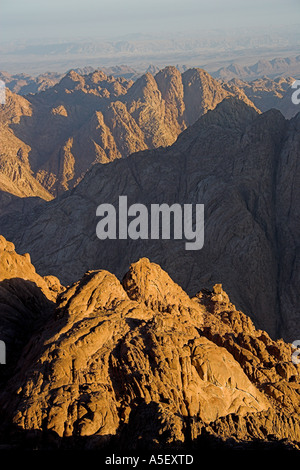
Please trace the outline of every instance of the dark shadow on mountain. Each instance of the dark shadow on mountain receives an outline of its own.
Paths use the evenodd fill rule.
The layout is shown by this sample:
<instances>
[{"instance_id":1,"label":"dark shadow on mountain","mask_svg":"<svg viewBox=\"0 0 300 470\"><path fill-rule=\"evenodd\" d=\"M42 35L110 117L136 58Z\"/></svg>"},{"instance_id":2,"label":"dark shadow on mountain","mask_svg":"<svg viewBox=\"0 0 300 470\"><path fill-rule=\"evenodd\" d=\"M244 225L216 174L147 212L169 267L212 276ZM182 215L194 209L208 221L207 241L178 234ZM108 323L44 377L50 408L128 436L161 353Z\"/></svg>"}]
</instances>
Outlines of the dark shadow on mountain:
<instances>
[{"instance_id":1,"label":"dark shadow on mountain","mask_svg":"<svg viewBox=\"0 0 300 470\"><path fill-rule=\"evenodd\" d=\"M0 339L5 342L6 350L6 364L0 365L0 385L2 389L4 385L11 376L16 373L17 364L21 356L26 353L26 346L32 337L36 337L47 321L53 313L55 308L55 303L48 299L35 282L19 278L13 278L0 281Z\"/></svg>"},{"instance_id":2,"label":"dark shadow on mountain","mask_svg":"<svg viewBox=\"0 0 300 470\"><path fill-rule=\"evenodd\" d=\"M24 430L14 425L2 426L0 433L0 451L52 451L65 451L89 453L93 452L100 457L105 457L113 454L120 456L128 455L148 458L152 455L165 455L188 454L193 456L194 461L208 454L214 456L216 452L242 451L261 452L292 451L298 449L286 439L278 440L271 436L265 441L254 439L250 441L238 441L234 438L224 439L214 436L203 430L200 436L195 440L182 442L178 441L168 443L168 433L160 433L160 428L158 424L158 404L153 402L148 404L140 404L132 414L128 424L124 426L117 435L59 437L55 432L47 430Z\"/></svg>"},{"instance_id":3,"label":"dark shadow on mountain","mask_svg":"<svg viewBox=\"0 0 300 470\"><path fill-rule=\"evenodd\" d=\"M17 217L18 215L23 216L28 212L32 211L34 208L45 203L45 200L38 197L22 197L16 196L8 192L0 190L0 216L2 217L6 216L8 218L13 217Z\"/></svg>"}]
</instances>

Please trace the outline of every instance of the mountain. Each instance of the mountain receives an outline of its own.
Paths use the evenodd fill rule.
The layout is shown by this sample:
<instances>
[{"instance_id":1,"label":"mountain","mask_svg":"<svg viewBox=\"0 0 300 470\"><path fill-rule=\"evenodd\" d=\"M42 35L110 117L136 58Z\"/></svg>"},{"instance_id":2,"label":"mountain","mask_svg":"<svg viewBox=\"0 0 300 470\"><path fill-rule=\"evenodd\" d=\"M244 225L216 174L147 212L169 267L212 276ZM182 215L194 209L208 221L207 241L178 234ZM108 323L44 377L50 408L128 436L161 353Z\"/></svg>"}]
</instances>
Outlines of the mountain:
<instances>
[{"instance_id":1,"label":"mountain","mask_svg":"<svg viewBox=\"0 0 300 470\"><path fill-rule=\"evenodd\" d=\"M14 93L21 95L35 94L52 87L60 81L69 71L64 73L52 72L46 72L33 76L23 73L10 74L10 73L4 71L0 71L0 80L4 81L6 87ZM117 65L119 66L103 67L96 68L89 66L71 69L72 70L80 75L87 75L93 73L99 69L107 75L112 75L117 78L122 77L128 80L134 80L140 77L143 73L137 71L131 67L124 65ZM160 68L153 66L149 66L146 71L153 74L158 72Z\"/></svg>"},{"instance_id":2,"label":"mountain","mask_svg":"<svg viewBox=\"0 0 300 470\"><path fill-rule=\"evenodd\" d=\"M41 74L37 76L33 76L23 73L15 74L11 74L2 70L0 73L0 80L4 81L5 85L9 90L13 92L21 95L34 94L45 90L50 87L54 85L62 78L62 74L54 72L48 72Z\"/></svg>"},{"instance_id":3,"label":"mountain","mask_svg":"<svg viewBox=\"0 0 300 470\"><path fill-rule=\"evenodd\" d=\"M0 177L0 190L18 197L37 197L47 200L75 186L95 163L106 163L129 155L137 151L169 146L175 142L179 134L209 110L214 109L219 102L228 97L237 97L258 110L264 111L274 108L279 109L288 118L293 117L299 109L291 101L293 78L268 79L264 78L250 82L234 79L228 82L218 82L202 69L188 69L181 73L177 67L168 67L157 72L153 65L149 72L134 81L112 76L98 70L82 75L86 70L70 71L56 84L39 93L22 97L7 90L7 103L0 111L1 132ZM125 71L125 67L114 68L117 74Z\"/></svg>"},{"instance_id":4,"label":"mountain","mask_svg":"<svg viewBox=\"0 0 300 470\"><path fill-rule=\"evenodd\" d=\"M210 72L227 66L231 63L247 64L253 61L268 60L272 57L293 57L298 54L300 37L298 23L278 26L264 26L263 30L258 30L254 27L242 28L241 27L204 29L195 23L194 27L184 31L180 30L164 31L160 33L158 31L122 34L109 39L99 38L95 39L81 37L71 41L65 41L55 37L46 39L41 37L36 41L28 41L24 38L0 45L0 51L2 55L1 67L13 73L24 72L32 75L42 73L46 70L54 70L60 73L75 67L83 68L87 66L96 68L100 67L121 66L125 64L143 74L150 63L162 68L168 65L185 64L189 67L198 66L205 67ZM294 72L288 74L293 76Z\"/></svg>"},{"instance_id":5,"label":"mountain","mask_svg":"<svg viewBox=\"0 0 300 470\"><path fill-rule=\"evenodd\" d=\"M232 79L227 84L229 90L234 91L237 86L239 89L243 90L246 95L255 105L259 109L263 112L273 108L280 110L285 117L289 119L295 116L299 111L299 107L292 102L292 94L296 91L291 87L295 80L295 79L291 77L284 78L284 77L277 78L273 80L269 78L266 77L249 82L247 82L237 79Z\"/></svg>"},{"instance_id":6,"label":"mountain","mask_svg":"<svg viewBox=\"0 0 300 470\"><path fill-rule=\"evenodd\" d=\"M34 263L41 274L57 275L65 285L73 282L90 269L106 269L120 276L127 270L129 265L140 258L146 257L161 265L179 285L192 295L200 288L210 288L221 282L234 304L252 318L256 326L266 330L273 337L283 337L291 342L299 336L299 268L297 247L299 243L299 169L298 160L300 144L299 138L300 114L288 122L279 111L273 110L260 114L239 99L224 99L214 110L209 111L181 134L172 146L135 153L126 159L116 160L106 165L95 165L75 188L52 201L40 204L22 213L8 214L0 218L1 233L14 242L19 252L30 252ZM183 240L130 240L99 240L96 235L97 218L96 211L99 204L109 203L117 207L120 195L128 196L128 205L141 202L150 210L151 204L205 204L205 246L199 251L187 251Z\"/></svg>"},{"instance_id":7,"label":"mountain","mask_svg":"<svg viewBox=\"0 0 300 470\"><path fill-rule=\"evenodd\" d=\"M22 97L7 91L7 104L1 109L0 116L3 130L1 134L3 157L8 159L7 167L20 160L26 161L26 168L36 181L28 180L28 175L22 169L23 194L29 196L35 195L46 200L56 195L75 186L95 163L106 163L129 155L134 152L173 144L181 132L225 98L236 96L253 106L243 91L235 87L234 91L227 89L202 69L190 69L181 74L176 67L167 67L154 75L147 73L135 81L107 76L104 72L96 71L84 76L72 71L65 75L60 82L43 92ZM34 194L24 187L36 185ZM16 169L13 174L17 174L21 170ZM45 190L42 194L41 184ZM16 191L11 193L20 196Z\"/></svg>"},{"instance_id":8,"label":"mountain","mask_svg":"<svg viewBox=\"0 0 300 470\"><path fill-rule=\"evenodd\" d=\"M226 67L221 68L215 72L212 72L212 77L228 81L232 79L237 79L249 81L256 79L262 78L266 76L273 79L284 77L294 76L299 79L300 75L300 55L294 56L283 58L278 57L271 60L261 59L256 64L244 66L237 63L233 63Z\"/></svg>"},{"instance_id":9,"label":"mountain","mask_svg":"<svg viewBox=\"0 0 300 470\"><path fill-rule=\"evenodd\" d=\"M1 107L0 118L1 116L0 125L0 200L9 195L17 196L18 198L29 197L35 197L50 201L53 197L36 179L33 174L28 158L31 148L22 140L16 136L10 126L19 125L22 119L30 118L32 114L32 108L29 102L24 98L7 91L6 96L6 105Z\"/></svg>"},{"instance_id":10,"label":"mountain","mask_svg":"<svg viewBox=\"0 0 300 470\"><path fill-rule=\"evenodd\" d=\"M50 297L55 305L45 305L40 314L44 319L38 330L34 330L0 392L0 439L2 447L17 449L91 449L146 450L191 449L195 452L210 449L298 448L300 439L299 404L299 366L291 362L292 347L281 340L273 341L266 332L256 329L250 319L235 308L219 283L210 290L202 290L192 299L157 265L144 258L132 264L121 282L106 270L90 271L67 289L61 288L57 280L47 283L57 288L50 293L44 280L37 276L28 256L22 257L15 252L12 244L1 238L1 250L16 275L35 280L37 284L20 279L17 293L18 303L10 297L10 315L20 315L20 307L26 306L29 318L43 296ZM3 279L0 283L0 293L6 290L11 280ZM0 327L6 324L6 317L1 310ZM15 329L16 340L23 339L23 332ZM11 271L6 269L4 277L11 277Z\"/></svg>"},{"instance_id":11,"label":"mountain","mask_svg":"<svg viewBox=\"0 0 300 470\"><path fill-rule=\"evenodd\" d=\"M6 86L10 91L22 95L35 94L52 87L62 79L69 71L73 70L80 75L86 75L91 74L97 71L101 71L108 76L112 75L116 78L124 77L127 80L136 80L146 73L150 73L155 76L161 69L159 66L152 64L138 70L127 65L122 65L94 67L89 66L74 68L64 73L52 72L46 72L33 76L23 73L10 74L4 71L0 71L0 80L4 81ZM233 80L252 81L266 78L275 80L285 78L289 79L290 76L300 77L300 56L292 56L284 58L275 58L270 60L260 59L257 63L250 65L242 65L238 63L233 63L216 71L211 71L211 66L207 70L211 76L219 80L227 82ZM177 64L176 67L182 73L191 68L185 65Z\"/></svg>"},{"instance_id":12,"label":"mountain","mask_svg":"<svg viewBox=\"0 0 300 470\"><path fill-rule=\"evenodd\" d=\"M24 346L32 336L44 323L53 310L58 295L63 289L58 279L53 276L41 277L36 271L31 262L30 254L18 255L13 244L0 235L0 339L5 342L8 361L7 366L3 367L0 372L0 378L1 388L8 377L12 374Z\"/></svg>"}]
</instances>

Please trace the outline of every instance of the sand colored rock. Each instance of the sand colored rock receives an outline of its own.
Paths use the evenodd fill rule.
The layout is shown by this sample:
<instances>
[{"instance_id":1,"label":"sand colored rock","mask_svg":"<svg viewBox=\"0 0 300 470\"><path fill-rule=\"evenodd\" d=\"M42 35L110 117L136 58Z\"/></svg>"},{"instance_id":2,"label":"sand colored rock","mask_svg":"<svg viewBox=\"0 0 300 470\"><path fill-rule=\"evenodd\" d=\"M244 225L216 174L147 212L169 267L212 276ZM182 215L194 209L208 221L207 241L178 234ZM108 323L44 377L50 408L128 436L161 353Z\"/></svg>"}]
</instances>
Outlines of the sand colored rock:
<instances>
[{"instance_id":1,"label":"sand colored rock","mask_svg":"<svg viewBox=\"0 0 300 470\"><path fill-rule=\"evenodd\" d=\"M64 442L90 448L98 448L113 442L119 448L152 448L158 445L196 445L204 436L224 442L230 437L237 444L258 439L262 442L268 442L270 434L275 440L286 439L294 446L300 439L300 422L298 414L299 367L290 363L291 346L283 342L271 340L267 333L256 329L250 319L236 309L220 285L215 285L213 291L203 290L192 299L157 265L144 258L131 265L121 284L114 275L104 270L87 272L82 279L63 291L58 297L55 311L45 322L38 335L34 334L20 357L16 372L0 396L2 415L23 433L35 433L35 443L39 446L39 432L47 446L47 436L51 434L51 445L64 446ZM13 438L13 427L8 426L5 431ZM13 246L6 242L6 248L12 252Z\"/></svg>"},{"instance_id":2,"label":"sand colored rock","mask_svg":"<svg viewBox=\"0 0 300 470\"><path fill-rule=\"evenodd\" d=\"M37 273L34 267L31 263L31 258L29 254L20 255L16 253L13 243L9 242L2 236L0 236L0 340L5 342L7 353L7 365L0 372L0 383L5 382L13 372L24 346L29 339L44 323L49 316L53 313L57 297L64 289L61 285L58 279L53 276L44 278Z\"/></svg>"},{"instance_id":3,"label":"sand colored rock","mask_svg":"<svg viewBox=\"0 0 300 470\"><path fill-rule=\"evenodd\" d=\"M16 176L0 170L0 188L18 196L37 196L47 200L77 185L91 167L96 163L106 163L141 150L150 149L173 144L180 133L210 109L214 109L217 104L225 98L232 96L237 96L254 107L248 98L238 88L226 89L202 69L192 69L182 74L174 67L167 67L153 76L149 71L135 81L110 76L101 71L96 71L83 76L71 69L56 85L35 95L19 96L8 90L8 99L0 114L2 158L11 166L20 160L26 159L26 166L13 189L1 182L2 174L15 182ZM17 187L22 190L22 194L17 193Z\"/></svg>"},{"instance_id":4,"label":"sand colored rock","mask_svg":"<svg viewBox=\"0 0 300 470\"><path fill-rule=\"evenodd\" d=\"M61 286L57 278L52 276L49 281L49 277L45 279L36 273L35 267L31 264L31 258L28 252L23 255L16 254L14 244L8 241L2 236L0 234L0 282L9 279L19 279L31 281L36 284L36 285L49 300L56 300L56 295L51 290L51 285ZM60 291L60 287L56 288Z\"/></svg>"},{"instance_id":5,"label":"sand colored rock","mask_svg":"<svg viewBox=\"0 0 300 470\"><path fill-rule=\"evenodd\" d=\"M297 163L299 151L299 117L287 122L280 112L274 110L259 114L240 100L226 99L183 132L172 146L134 154L126 159L120 158L108 165L94 165L92 169L72 192L46 204L27 211L26 217L19 214L0 219L1 228L6 237L14 241L18 250L30 252L40 272L58 276L63 284L74 282L87 270L103 268L121 277L133 261L145 256L162 266L177 283L191 295L204 286L211 289L221 282L235 305L252 318L256 326L267 331L273 338L282 337L292 342L300 335L298 303L299 297L299 265L297 261L297 248L300 238L298 225L299 213L299 172ZM151 204L205 204L205 239L203 249L193 252L186 250L183 240L99 240L96 236L96 207L105 201L117 207L120 194L128 196L128 205L140 202L150 209Z\"/></svg>"}]
</instances>

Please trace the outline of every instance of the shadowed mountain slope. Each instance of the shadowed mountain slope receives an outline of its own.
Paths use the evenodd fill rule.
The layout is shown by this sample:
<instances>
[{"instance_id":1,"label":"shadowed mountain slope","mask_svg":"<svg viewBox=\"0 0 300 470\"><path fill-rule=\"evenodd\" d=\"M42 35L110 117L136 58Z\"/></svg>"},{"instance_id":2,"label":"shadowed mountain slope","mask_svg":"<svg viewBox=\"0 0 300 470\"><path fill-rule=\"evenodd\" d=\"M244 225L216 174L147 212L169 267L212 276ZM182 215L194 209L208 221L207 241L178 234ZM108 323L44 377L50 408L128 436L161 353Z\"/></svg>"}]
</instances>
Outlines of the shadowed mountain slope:
<instances>
[{"instance_id":1,"label":"shadowed mountain slope","mask_svg":"<svg viewBox=\"0 0 300 470\"><path fill-rule=\"evenodd\" d=\"M17 196L37 196L47 200L51 197L75 186L95 163L105 163L125 157L134 152L173 144L181 132L225 98L235 96L254 106L241 89L226 89L202 69L190 69L181 74L176 67L166 67L154 76L149 72L133 82L124 78L109 76L99 70L83 76L71 70L57 84L38 94L21 97L8 90L6 104L0 109L1 143L0 190L8 191Z\"/></svg>"},{"instance_id":2,"label":"shadowed mountain slope","mask_svg":"<svg viewBox=\"0 0 300 470\"><path fill-rule=\"evenodd\" d=\"M38 332L34 331L18 362L13 376L1 391L0 397L1 429L0 436L1 442L15 447L97 449L110 445L119 449L164 449L168 447L193 448L195 452L203 442L219 441L219 446L242 447L252 442L277 444L284 440L296 449L300 439L299 400L299 367L291 362L292 347L281 340L273 341L266 332L256 329L248 317L236 309L220 285L215 285L211 291L203 290L192 299L156 264L143 257L131 266L121 282L112 274L104 270L87 272L83 277L58 295L55 310L46 317ZM13 268L18 269L21 257L15 254L12 245L1 239L16 264ZM38 292L30 292L32 306ZM4 323L0 314L0 325Z\"/></svg>"},{"instance_id":3,"label":"shadowed mountain slope","mask_svg":"<svg viewBox=\"0 0 300 470\"><path fill-rule=\"evenodd\" d=\"M272 110L260 115L251 107L236 99L226 99L214 110L208 112L182 134L173 145L167 148L137 153L106 165L95 165L78 186L55 200L38 206L24 214L5 215L0 220L1 232L16 244L18 250L31 252L33 261L41 273L57 275L64 284L72 282L87 270L103 268L121 276L131 263L144 256L158 263L185 289L192 294L202 287L210 287L221 282L235 304L253 319L256 325L267 330L273 336L283 336L293 341L299 333L299 264L298 260L299 230L299 150L299 115L287 122L279 111ZM109 203L117 207L119 195L128 195L128 205L138 202L149 206L155 203L205 204L205 246L200 251L187 251L183 240L99 240L96 236L96 209L99 204Z\"/></svg>"}]
</instances>

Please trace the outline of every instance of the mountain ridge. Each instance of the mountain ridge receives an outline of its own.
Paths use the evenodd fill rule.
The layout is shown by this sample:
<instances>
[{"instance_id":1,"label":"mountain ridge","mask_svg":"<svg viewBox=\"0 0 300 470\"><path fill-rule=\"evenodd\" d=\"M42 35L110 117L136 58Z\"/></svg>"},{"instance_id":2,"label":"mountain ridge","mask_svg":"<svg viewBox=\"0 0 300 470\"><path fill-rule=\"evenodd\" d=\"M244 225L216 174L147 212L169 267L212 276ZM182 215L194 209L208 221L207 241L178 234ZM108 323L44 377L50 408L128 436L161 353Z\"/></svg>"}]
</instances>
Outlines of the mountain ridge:
<instances>
[{"instance_id":1,"label":"mountain ridge","mask_svg":"<svg viewBox=\"0 0 300 470\"><path fill-rule=\"evenodd\" d=\"M75 188L56 199L26 212L2 217L0 221L2 233L16 244L18 250L31 252L38 269L44 274L49 273L56 275L65 283L69 283L89 269L105 268L119 276L136 258L145 256L160 264L182 288L192 295L198 287L210 287L221 282L235 304L253 319L257 326L266 330L275 337L280 336L293 340L298 330L298 316L296 304L298 271L294 253L299 235L297 226L298 210L297 206L298 188L297 154L299 146L299 116L287 122L279 111L273 110L260 114L239 100L231 98L220 103L215 110L208 111L192 126L183 132L172 146L135 153L128 158L116 160L106 165L95 165ZM157 203L205 204L205 241L203 249L194 253L185 250L182 240L98 240L96 236L96 209L99 204L107 202L116 206L119 195L116 188L128 197L128 205L139 202L148 206Z\"/></svg>"},{"instance_id":2,"label":"mountain ridge","mask_svg":"<svg viewBox=\"0 0 300 470\"><path fill-rule=\"evenodd\" d=\"M212 290L203 289L192 299L157 265L145 257L132 264L121 282L112 274L103 270L89 271L78 281L66 288L61 287L58 280L45 278L52 290L51 297L55 302L45 314L46 306L42 306L43 323L38 330L34 329L13 365L9 354L10 376L3 378L0 396L0 442L7 448L50 450L59 449L105 449L115 445L120 450L190 449L196 452L206 448L244 449L248 447L269 446L298 449L300 438L299 405L299 365L291 363L292 347L281 340L273 341L266 332L256 329L249 317L237 310L220 284L215 285ZM23 257L15 253L13 245L0 237L0 251L16 263L19 277L34 271L28 256ZM19 284L19 305L28 303L28 294L23 297L24 285ZM24 344L24 332L14 325L15 337ZM32 312L39 293L38 289L30 293ZM7 280L0 280L0 295L5 294ZM1 332L6 320L2 312L0 319ZM11 313L15 312L16 306L12 304Z\"/></svg>"},{"instance_id":3,"label":"mountain ridge","mask_svg":"<svg viewBox=\"0 0 300 470\"><path fill-rule=\"evenodd\" d=\"M83 76L73 71L68 72L59 83L44 91L26 98L8 93L7 104L1 110L3 156L19 158L19 154L26 155L26 162L36 181L36 186L41 185L53 196L75 186L95 163L106 163L115 159L124 158L136 151L171 145L177 138L179 134L203 114L212 109L226 97L237 96L251 106L255 107L243 91L238 89L227 90L218 82L202 69L191 69L181 74L175 67L168 67L154 75L147 73L134 82L123 78L115 78L98 71ZM45 199L52 197L40 191L37 195ZM29 191L28 196L34 195Z\"/></svg>"}]
</instances>

